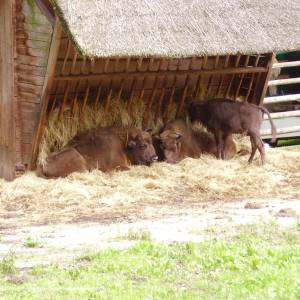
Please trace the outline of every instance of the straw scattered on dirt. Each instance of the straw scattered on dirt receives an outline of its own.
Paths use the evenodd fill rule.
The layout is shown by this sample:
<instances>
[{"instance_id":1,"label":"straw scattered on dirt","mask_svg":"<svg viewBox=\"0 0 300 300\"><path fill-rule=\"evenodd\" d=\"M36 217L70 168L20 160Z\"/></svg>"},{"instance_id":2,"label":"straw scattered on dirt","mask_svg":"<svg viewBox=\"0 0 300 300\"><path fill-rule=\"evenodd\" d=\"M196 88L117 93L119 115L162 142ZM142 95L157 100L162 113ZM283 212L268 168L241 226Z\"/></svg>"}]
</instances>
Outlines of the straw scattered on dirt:
<instances>
[{"instance_id":1,"label":"straw scattered on dirt","mask_svg":"<svg viewBox=\"0 0 300 300\"><path fill-rule=\"evenodd\" d=\"M267 150L267 162L265 166L261 166L258 154L252 166L247 163L248 156L238 156L229 161L221 161L209 156L204 155L199 159L186 159L175 165L164 163L157 163L150 167L139 166L133 167L128 171L105 174L96 170L90 173L75 173L64 179L47 180L36 177L33 173L28 173L12 182L6 182L0 179L0 222L3 226L20 221L33 224L96 220L104 223L132 219L143 216L147 208L198 205L205 201L223 200L228 201L240 199L273 198L278 197L282 199L295 199L300 197L300 147L295 147L271 149Z\"/></svg>"}]
</instances>

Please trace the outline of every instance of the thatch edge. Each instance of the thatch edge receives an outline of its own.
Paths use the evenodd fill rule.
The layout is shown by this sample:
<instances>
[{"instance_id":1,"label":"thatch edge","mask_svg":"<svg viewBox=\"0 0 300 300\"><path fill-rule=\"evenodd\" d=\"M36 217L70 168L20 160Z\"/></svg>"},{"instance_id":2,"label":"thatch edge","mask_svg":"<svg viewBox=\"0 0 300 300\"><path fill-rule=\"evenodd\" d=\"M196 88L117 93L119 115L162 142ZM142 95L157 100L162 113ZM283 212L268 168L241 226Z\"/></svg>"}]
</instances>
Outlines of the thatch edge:
<instances>
[{"instance_id":1,"label":"thatch edge","mask_svg":"<svg viewBox=\"0 0 300 300\"><path fill-rule=\"evenodd\" d=\"M95 56L91 56L82 49L76 39L72 33L69 28L69 25L67 21L64 16L64 14L57 2L56 0L50 0L50 1L57 16L58 17L61 24L61 25L71 41L73 42L74 46L80 55L87 57L93 57Z\"/></svg>"},{"instance_id":2,"label":"thatch edge","mask_svg":"<svg viewBox=\"0 0 300 300\"><path fill-rule=\"evenodd\" d=\"M280 51L286 52L299 51L300 49L300 40L298 46L292 47L286 47L278 49L279 48L273 48L267 52L263 52L252 50L254 51L230 51L216 52L208 53L204 51L200 51L195 54L191 54L185 55L187 54L177 55L159 55L143 53L136 55L124 54L109 56L104 56L106 55L100 56L95 54L81 47L75 36L71 32L69 24L62 10L59 5L57 0L50 0L51 4L59 19L64 30L72 42L73 42L74 46L80 55L87 57L91 59L104 58L102 59L109 58L121 58L128 57L137 58L141 57L145 58L166 59L181 59L195 57L213 56L220 55L224 56L226 55L230 55L234 56L239 55L252 55L274 53Z\"/></svg>"}]
</instances>

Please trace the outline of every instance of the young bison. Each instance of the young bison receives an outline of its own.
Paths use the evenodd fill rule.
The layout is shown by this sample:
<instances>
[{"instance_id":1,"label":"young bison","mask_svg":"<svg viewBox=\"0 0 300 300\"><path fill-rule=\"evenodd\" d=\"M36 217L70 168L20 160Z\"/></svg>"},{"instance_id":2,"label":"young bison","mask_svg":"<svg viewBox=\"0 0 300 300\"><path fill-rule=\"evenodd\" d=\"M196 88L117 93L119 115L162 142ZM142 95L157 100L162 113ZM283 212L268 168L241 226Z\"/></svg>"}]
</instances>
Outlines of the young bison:
<instances>
[{"instance_id":1,"label":"young bison","mask_svg":"<svg viewBox=\"0 0 300 300\"><path fill-rule=\"evenodd\" d=\"M275 142L276 138L276 128L267 109L253 104L236 102L226 99L213 99L202 102L204 103L191 103L189 107L189 115L192 122L199 121L211 131L214 135L216 140L218 151L218 158L224 159L224 144L229 135L233 133L241 133L246 132L250 137L252 151L248 162L251 163L257 149L259 150L261 157L262 164L265 164L265 154L264 145L260 136L260 129L264 112L268 115L272 130L272 142Z\"/></svg>"},{"instance_id":2,"label":"young bison","mask_svg":"<svg viewBox=\"0 0 300 300\"><path fill-rule=\"evenodd\" d=\"M150 133L137 128L124 129L110 127L112 128L99 128L86 131L78 134L71 139L64 148L57 152L53 153L46 159L46 164L38 166L36 174L41 177L50 178L64 177L73 172L80 172L95 169L105 172L113 170L124 170L128 169L130 165L148 165L157 160L157 158Z\"/></svg>"},{"instance_id":3,"label":"young bison","mask_svg":"<svg viewBox=\"0 0 300 300\"><path fill-rule=\"evenodd\" d=\"M167 123L162 130L159 137L160 143L160 147L163 153L164 160L169 163L176 163L187 157L198 158L204 153L212 154L217 156L217 149L216 144L213 137L208 133L195 131L186 124L186 122L180 119L175 119ZM225 148L225 158L228 159L232 158L236 153L236 146L233 140L231 134L226 141ZM158 150L155 151L158 153Z\"/></svg>"}]
</instances>

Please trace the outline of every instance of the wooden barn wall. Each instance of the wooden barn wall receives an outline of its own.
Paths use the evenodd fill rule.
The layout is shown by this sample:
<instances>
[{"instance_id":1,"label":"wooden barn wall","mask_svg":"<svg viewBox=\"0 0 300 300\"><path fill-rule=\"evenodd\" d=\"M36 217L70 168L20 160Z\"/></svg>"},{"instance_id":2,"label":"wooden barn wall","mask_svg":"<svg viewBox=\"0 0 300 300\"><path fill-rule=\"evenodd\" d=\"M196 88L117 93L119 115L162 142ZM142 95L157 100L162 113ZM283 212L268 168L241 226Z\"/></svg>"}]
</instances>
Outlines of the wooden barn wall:
<instances>
[{"instance_id":1,"label":"wooden barn wall","mask_svg":"<svg viewBox=\"0 0 300 300\"><path fill-rule=\"evenodd\" d=\"M15 152L15 142L14 138L15 130L14 118L15 106L14 81L15 76L14 69L14 41L13 34L14 6L13 1L7 0L2 0L0 3L0 177L3 177L9 180L14 178Z\"/></svg>"},{"instance_id":2,"label":"wooden barn wall","mask_svg":"<svg viewBox=\"0 0 300 300\"><path fill-rule=\"evenodd\" d=\"M53 28L45 16L41 12L34 0L16 0L16 58L17 92L19 113L17 121L16 142L20 145L17 151L17 161L27 165L29 164L31 159L32 143L35 131L39 118L40 104L40 100L47 64L51 39Z\"/></svg>"},{"instance_id":3,"label":"wooden barn wall","mask_svg":"<svg viewBox=\"0 0 300 300\"><path fill-rule=\"evenodd\" d=\"M87 100L93 105L95 98L99 97L99 105L105 105L109 113L109 99L116 98L126 101L130 101L134 98L142 98L150 108L157 110L154 106L159 106L160 113L164 115L171 97L182 107L186 97L191 96L200 98L221 97L229 97L235 100L241 97L250 102L259 102L257 95L256 87L261 78L259 73L251 73L251 67L261 67L265 73L269 58L263 55L259 56L240 55L236 56L219 56L199 58L173 59L133 58L118 58L90 60L80 56L76 51L67 36L63 33L55 71L55 79L51 89L49 104L49 111L57 107L61 109L71 106L75 98L82 102ZM250 67L249 72L241 74L230 74L222 73L223 69L237 67ZM201 70L210 70L213 72L200 74ZM183 107L178 108L182 111Z\"/></svg>"}]
</instances>

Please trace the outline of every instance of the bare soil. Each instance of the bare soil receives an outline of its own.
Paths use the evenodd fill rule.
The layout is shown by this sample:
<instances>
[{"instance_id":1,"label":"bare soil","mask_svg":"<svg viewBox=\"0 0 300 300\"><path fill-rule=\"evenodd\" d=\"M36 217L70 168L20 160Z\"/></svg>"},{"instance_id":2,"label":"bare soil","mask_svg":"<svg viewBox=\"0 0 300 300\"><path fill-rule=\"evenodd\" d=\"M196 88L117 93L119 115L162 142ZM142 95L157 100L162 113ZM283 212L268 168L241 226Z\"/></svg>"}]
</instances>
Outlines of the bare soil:
<instances>
[{"instance_id":1,"label":"bare soil","mask_svg":"<svg viewBox=\"0 0 300 300\"><path fill-rule=\"evenodd\" d=\"M91 219L80 220L76 223L33 226L16 225L0 229L0 258L6 255L9 251L13 251L17 256L16 267L25 270L35 265L59 262L67 263L84 252L110 248L121 249L132 245L137 241L130 239L128 233L136 233L147 232L153 241L166 242L185 242L189 241L198 242L208 238L212 234L219 237L224 234L233 233L241 226L263 222L273 222L282 227L293 226L299 221L300 213L300 200L285 200L279 199L265 200L258 199L254 200L245 200L229 202L225 201L208 202L199 204L194 204L189 207L185 207L179 203L172 206L144 207L144 213L141 218L135 217L132 221L130 217L119 222L115 219L110 222ZM37 247L29 248L24 241L29 237L38 241Z\"/></svg>"}]
</instances>

